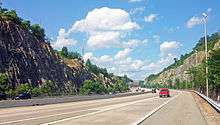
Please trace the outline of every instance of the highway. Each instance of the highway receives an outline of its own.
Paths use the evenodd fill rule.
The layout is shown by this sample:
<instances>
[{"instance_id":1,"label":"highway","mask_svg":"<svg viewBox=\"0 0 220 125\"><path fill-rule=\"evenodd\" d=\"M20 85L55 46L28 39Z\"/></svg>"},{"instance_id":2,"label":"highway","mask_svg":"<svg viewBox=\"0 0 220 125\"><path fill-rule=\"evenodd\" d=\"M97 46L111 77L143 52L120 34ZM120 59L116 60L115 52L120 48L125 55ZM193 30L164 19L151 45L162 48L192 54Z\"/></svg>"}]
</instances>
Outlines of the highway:
<instances>
[{"instance_id":1,"label":"highway","mask_svg":"<svg viewBox=\"0 0 220 125\"><path fill-rule=\"evenodd\" d=\"M105 99L85 101L65 103L37 106L20 107L8 108L0 109L0 125L39 125L37 124L46 125L86 125L104 125L102 124L111 125L136 125L134 124L153 125L204 125L207 123L203 117L192 96L189 92L171 91L171 98L159 98L157 93L151 93L139 95L123 97Z\"/></svg>"}]
</instances>

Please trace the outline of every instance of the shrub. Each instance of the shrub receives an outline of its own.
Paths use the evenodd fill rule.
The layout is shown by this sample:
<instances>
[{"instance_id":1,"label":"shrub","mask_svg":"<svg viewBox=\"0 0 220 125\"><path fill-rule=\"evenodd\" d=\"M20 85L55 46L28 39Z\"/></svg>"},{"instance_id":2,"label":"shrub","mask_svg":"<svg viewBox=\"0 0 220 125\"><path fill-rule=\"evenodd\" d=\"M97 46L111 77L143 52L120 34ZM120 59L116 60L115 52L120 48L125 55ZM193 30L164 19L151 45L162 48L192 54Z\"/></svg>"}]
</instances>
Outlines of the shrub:
<instances>
[{"instance_id":1,"label":"shrub","mask_svg":"<svg viewBox=\"0 0 220 125\"><path fill-rule=\"evenodd\" d=\"M43 82L43 84L40 88L42 93L46 94L50 96L54 93L55 93L55 89L56 90L54 85L50 80L46 80L44 84Z\"/></svg>"},{"instance_id":2,"label":"shrub","mask_svg":"<svg viewBox=\"0 0 220 125\"><path fill-rule=\"evenodd\" d=\"M25 20L21 22L21 25L24 29L29 30L31 26L30 23L30 22L31 21Z\"/></svg>"},{"instance_id":3,"label":"shrub","mask_svg":"<svg viewBox=\"0 0 220 125\"><path fill-rule=\"evenodd\" d=\"M21 84L16 88L16 92L17 94L26 93L31 93L32 91L32 86L28 83L24 83L26 84Z\"/></svg>"},{"instance_id":4,"label":"shrub","mask_svg":"<svg viewBox=\"0 0 220 125\"><path fill-rule=\"evenodd\" d=\"M0 91L4 92L9 89L8 82L8 78L6 74L0 73Z\"/></svg>"},{"instance_id":5,"label":"shrub","mask_svg":"<svg viewBox=\"0 0 220 125\"><path fill-rule=\"evenodd\" d=\"M95 94L103 94L107 92L107 91L106 87L102 84L98 82L96 82L89 80L88 80L84 81L84 82L80 89L80 94L84 95Z\"/></svg>"},{"instance_id":6,"label":"shrub","mask_svg":"<svg viewBox=\"0 0 220 125\"><path fill-rule=\"evenodd\" d=\"M21 18L17 16L17 14L15 10L10 10L3 13L4 18L7 18L5 19L10 20L17 24L21 24L22 20Z\"/></svg>"},{"instance_id":7,"label":"shrub","mask_svg":"<svg viewBox=\"0 0 220 125\"><path fill-rule=\"evenodd\" d=\"M43 28L41 28L39 24L33 24L30 28L32 32L32 34L39 38L40 38L44 39L45 37L45 32Z\"/></svg>"},{"instance_id":8,"label":"shrub","mask_svg":"<svg viewBox=\"0 0 220 125\"><path fill-rule=\"evenodd\" d=\"M41 89L38 87L36 87L32 89L32 95L35 96L40 96L42 93Z\"/></svg>"}]
</instances>

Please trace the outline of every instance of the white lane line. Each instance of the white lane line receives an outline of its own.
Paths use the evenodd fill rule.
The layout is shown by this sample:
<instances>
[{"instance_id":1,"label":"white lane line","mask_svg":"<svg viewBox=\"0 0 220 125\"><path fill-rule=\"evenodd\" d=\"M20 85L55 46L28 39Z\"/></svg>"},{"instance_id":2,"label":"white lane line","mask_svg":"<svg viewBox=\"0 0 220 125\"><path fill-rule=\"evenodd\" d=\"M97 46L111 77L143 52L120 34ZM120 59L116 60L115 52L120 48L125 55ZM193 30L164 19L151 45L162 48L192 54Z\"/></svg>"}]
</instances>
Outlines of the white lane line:
<instances>
[{"instance_id":1,"label":"white lane line","mask_svg":"<svg viewBox=\"0 0 220 125\"><path fill-rule=\"evenodd\" d=\"M85 111L90 111L90 109L86 109L86 110L75 111L62 113L58 114L44 116L38 117L33 117L31 118L18 120L5 122L0 123L0 125L10 124L13 123L22 122L30 120L34 120L38 119L51 117L56 116L69 114L73 113L77 113Z\"/></svg>"},{"instance_id":2,"label":"white lane line","mask_svg":"<svg viewBox=\"0 0 220 125\"><path fill-rule=\"evenodd\" d=\"M155 113L167 104L171 101L178 97L180 94L177 95L165 102L161 105L157 107L151 111L146 115L138 121L133 124L134 125L139 125L145 120Z\"/></svg>"},{"instance_id":3,"label":"white lane line","mask_svg":"<svg viewBox=\"0 0 220 125\"><path fill-rule=\"evenodd\" d=\"M108 106L109 108L102 109L98 111L86 114L73 117L71 117L55 121L42 124L40 125L49 125L62 122L66 121L80 118L89 116L105 112L111 110L119 108L130 105L141 102L149 100L151 100L159 98L160 97L151 97L153 98L149 98L141 100L130 102L119 104L114 105L110 107ZM97 110L97 108L93 108L92 110L96 110L95 109Z\"/></svg>"}]
</instances>

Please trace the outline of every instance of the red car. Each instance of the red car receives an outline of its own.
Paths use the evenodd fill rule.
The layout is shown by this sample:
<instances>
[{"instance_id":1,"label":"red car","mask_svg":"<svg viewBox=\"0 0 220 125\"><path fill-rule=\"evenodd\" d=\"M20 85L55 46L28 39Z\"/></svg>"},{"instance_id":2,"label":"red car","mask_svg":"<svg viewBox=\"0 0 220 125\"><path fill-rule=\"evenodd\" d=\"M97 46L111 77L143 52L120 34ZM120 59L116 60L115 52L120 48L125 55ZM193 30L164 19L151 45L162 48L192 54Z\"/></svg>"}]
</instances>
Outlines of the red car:
<instances>
[{"instance_id":1,"label":"red car","mask_svg":"<svg viewBox=\"0 0 220 125\"><path fill-rule=\"evenodd\" d=\"M168 88L161 88L159 91L159 97L170 97L170 93Z\"/></svg>"}]
</instances>

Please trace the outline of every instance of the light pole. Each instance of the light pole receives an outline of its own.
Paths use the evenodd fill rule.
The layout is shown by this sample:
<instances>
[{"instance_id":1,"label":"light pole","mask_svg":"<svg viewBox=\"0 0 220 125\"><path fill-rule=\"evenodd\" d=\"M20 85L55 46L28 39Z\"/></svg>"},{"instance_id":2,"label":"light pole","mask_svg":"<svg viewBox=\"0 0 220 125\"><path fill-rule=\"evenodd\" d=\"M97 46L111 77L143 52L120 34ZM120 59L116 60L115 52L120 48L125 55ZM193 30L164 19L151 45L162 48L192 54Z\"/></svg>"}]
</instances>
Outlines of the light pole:
<instances>
[{"instance_id":1,"label":"light pole","mask_svg":"<svg viewBox=\"0 0 220 125\"><path fill-rule=\"evenodd\" d=\"M206 70L205 68L206 74L206 95L208 98L209 94L208 96L209 91L208 90L209 86L208 81L208 69L207 65L208 55L207 40L207 21L208 15L205 13L201 14L203 15L204 27L205 32L204 30L205 34L205 51L206 65Z\"/></svg>"}]
</instances>

